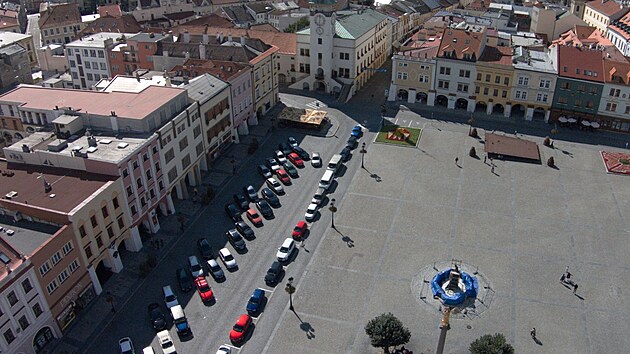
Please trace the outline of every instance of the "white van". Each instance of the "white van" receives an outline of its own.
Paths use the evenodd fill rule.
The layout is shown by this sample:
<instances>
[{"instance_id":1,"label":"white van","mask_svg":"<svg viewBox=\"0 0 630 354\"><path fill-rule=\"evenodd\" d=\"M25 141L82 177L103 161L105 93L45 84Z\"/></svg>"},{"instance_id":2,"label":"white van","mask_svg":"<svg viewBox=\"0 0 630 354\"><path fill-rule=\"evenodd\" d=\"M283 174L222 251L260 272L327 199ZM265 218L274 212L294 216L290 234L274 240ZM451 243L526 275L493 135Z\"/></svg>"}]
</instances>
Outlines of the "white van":
<instances>
[{"instance_id":1,"label":"white van","mask_svg":"<svg viewBox=\"0 0 630 354\"><path fill-rule=\"evenodd\" d=\"M340 166L342 162L342 156L339 154L335 154L331 159L328 164L327 166L327 170L332 171L336 173Z\"/></svg>"},{"instance_id":2,"label":"white van","mask_svg":"<svg viewBox=\"0 0 630 354\"><path fill-rule=\"evenodd\" d=\"M155 354L155 353L152 347L146 347L144 348L142 353L145 354Z\"/></svg>"},{"instance_id":3,"label":"white van","mask_svg":"<svg viewBox=\"0 0 630 354\"><path fill-rule=\"evenodd\" d=\"M319 183L319 187L328 190L331 185L333 180L334 180L334 172L336 171L328 170L324 173L324 174Z\"/></svg>"}]
</instances>

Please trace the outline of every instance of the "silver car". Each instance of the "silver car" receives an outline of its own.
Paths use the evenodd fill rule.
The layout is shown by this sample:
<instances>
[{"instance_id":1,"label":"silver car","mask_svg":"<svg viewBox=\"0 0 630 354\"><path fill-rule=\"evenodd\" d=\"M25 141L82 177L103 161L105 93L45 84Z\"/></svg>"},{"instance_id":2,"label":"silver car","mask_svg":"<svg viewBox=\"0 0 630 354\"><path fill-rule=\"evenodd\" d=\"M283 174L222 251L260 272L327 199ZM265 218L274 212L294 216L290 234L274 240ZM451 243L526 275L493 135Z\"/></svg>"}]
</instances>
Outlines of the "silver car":
<instances>
[{"instance_id":1,"label":"silver car","mask_svg":"<svg viewBox=\"0 0 630 354\"><path fill-rule=\"evenodd\" d=\"M322 166L322 161L319 153L317 152L313 152L311 158L311 165L318 168Z\"/></svg>"},{"instance_id":2,"label":"silver car","mask_svg":"<svg viewBox=\"0 0 630 354\"><path fill-rule=\"evenodd\" d=\"M211 259L207 261L207 265L209 270L209 272L213 277L216 281L217 280L225 279L225 275L222 269L219 265L217 261L215 259Z\"/></svg>"}]
</instances>

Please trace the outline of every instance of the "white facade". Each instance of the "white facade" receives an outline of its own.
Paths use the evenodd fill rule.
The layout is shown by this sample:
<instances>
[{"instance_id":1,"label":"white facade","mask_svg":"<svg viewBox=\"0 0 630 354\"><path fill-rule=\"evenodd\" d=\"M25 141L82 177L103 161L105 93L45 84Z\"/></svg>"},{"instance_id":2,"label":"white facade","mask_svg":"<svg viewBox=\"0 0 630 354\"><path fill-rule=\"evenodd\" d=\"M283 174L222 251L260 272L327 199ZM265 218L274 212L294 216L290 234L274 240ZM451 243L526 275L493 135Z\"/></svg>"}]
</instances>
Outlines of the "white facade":
<instances>
[{"instance_id":1,"label":"white facade","mask_svg":"<svg viewBox=\"0 0 630 354\"><path fill-rule=\"evenodd\" d=\"M598 109L598 113L599 115L617 118L621 118L627 121L630 116L630 86L610 83L605 83L603 88L602 95Z\"/></svg>"},{"instance_id":2,"label":"white facade","mask_svg":"<svg viewBox=\"0 0 630 354\"><path fill-rule=\"evenodd\" d=\"M6 287L0 294L0 319L1 323L0 332L0 352L5 353L35 353L34 343L36 335L45 335L59 337L60 333L56 325L32 267L30 265L30 261L26 261L18 268L4 278L1 283ZM28 272L23 270L29 266ZM19 276L13 278L14 274Z\"/></svg>"},{"instance_id":3,"label":"white facade","mask_svg":"<svg viewBox=\"0 0 630 354\"><path fill-rule=\"evenodd\" d=\"M624 56L630 56L630 32L622 32L615 28L608 26L607 37Z\"/></svg>"},{"instance_id":4,"label":"white facade","mask_svg":"<svg viewBox=\"0 0 630 354\"><path fill-rule=\"evenodd\" d=\"M438 58L435 71L435 80L434 85L436 93L430 92L427 102L431 107L439 96L447 97L447 108L452 109L456 108L456 101L462 98L468 102L467 109L469 112L473 112L475 108L474 94L475 90L475 80L477 76L475 62Z\"/></svg>"},{"instance_id":5,"label":"white facade","mask_svg":"<svg viewBox=\"0 0 630 354\"><path fill-rule=\"evenodd\" d=\"M111 72L107 56L107 48L115 44L125 36L130 37L134 34L108 33L104 32L79 39L66 45L66 54L73 81L73 85L75 89L90 89L103 78L110 78Z\"/></svg>"}]
</instances>

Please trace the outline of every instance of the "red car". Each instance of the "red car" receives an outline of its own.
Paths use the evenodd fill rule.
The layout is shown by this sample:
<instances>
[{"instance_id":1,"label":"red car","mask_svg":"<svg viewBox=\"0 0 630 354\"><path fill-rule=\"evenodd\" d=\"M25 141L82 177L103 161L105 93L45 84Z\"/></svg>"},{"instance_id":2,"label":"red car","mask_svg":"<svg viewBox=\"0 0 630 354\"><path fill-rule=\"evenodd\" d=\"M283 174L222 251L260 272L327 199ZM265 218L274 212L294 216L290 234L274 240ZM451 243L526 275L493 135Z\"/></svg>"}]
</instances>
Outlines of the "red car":
<instances>
[{"instance_id":1,"label":"red car","mask_svg":"<svg viewBox=\"0 0 630 354\"><path fill-rule=\"evenodd\" d=\"M292 237L297 240L300 240L303 236L305 232L307 229L307 223L304 221L299 221L296 225L292 232Z\"/></svg>"},{"instance_id":2,"label":"red car","mask_svg":"<svg viewBox=\"0 0 630 354\"><path fill-rule=\"evenodd\" d=\"M289 176L285 170L283 169L279 169L275 171L278 178L284 185L289 185L291 184L291 180Z\"/></svg>"},{"instance_id":3,"label":"red car","mask_svg":"<svg viewBox=\"0 0 630 354\"><path fill-rule=\"evenodd\" d=\"M241 344L246 338L252 326L252 317L246 314L242 314L238 319L230 332L230 339L233 344Z\"/></svg>"},{"instance_id":4,"label":"red car","mask_svg":"<svg viewBox=\"0 0 630 354\"><path fill-rule=\"evenodd\" d=\"M208 284L206 278L202 276L200 276L195 279L195 285L200 295L203 302L208 302L214 300L214 296L212 290Z\"/></svg>"},{"instance_id":5,"label":"red car","mask_svg":"<svg viewBox=\"0 0 630 354\"><path fill-rule=\"evenodd\" d=\"M292 152L294 153L291 153L287 156L288 160L292 162L295 166L299 168L303 168L304 167L304 163L300 156L296 153Z\"/></svg>"},{"instance_id":6,"label":"red car","mask_svg":"<svg viewBox=\"0 0 630 354\"><path fill-rule=\"evenodd\" d=\"M247 210L246 215L249 220L256 226L262 226L263 224L262 219L258 213L253 209L251 208Z\"/></svg>"}]
</instances>

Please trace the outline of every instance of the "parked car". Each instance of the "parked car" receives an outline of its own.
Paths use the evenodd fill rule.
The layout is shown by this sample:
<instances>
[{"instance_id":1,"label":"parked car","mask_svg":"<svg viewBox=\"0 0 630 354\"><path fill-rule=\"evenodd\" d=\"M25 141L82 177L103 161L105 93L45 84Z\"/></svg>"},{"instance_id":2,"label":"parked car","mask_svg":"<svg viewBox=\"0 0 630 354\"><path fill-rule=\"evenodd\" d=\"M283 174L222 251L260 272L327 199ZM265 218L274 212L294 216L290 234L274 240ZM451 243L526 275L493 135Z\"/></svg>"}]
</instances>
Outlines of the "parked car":
<instances>
[{"instance_id":1,"label":"parked car","mask_svg":"<svg viewBox=\"0 0 630 354\"><path fill-rule=\"evenodd\" d=\"M213 256L213 251L211 246L209 242L206 238L201 238L197 240L197 245L200 255L201 253L202 258L207 260L212 258Z\"/></svg>"},{"instance_id":2,"label":"parked car","mask_svg":"<svg viewBox=\"0 0 630 354\"><path fill-rule=\"evenodd\" d=\"M292 137L289 137L288 140L288 142L291 147L295 147L299 145L296 139Z\"/></svg>"},{"instance_id":3,"label":"parked car","mask_svg":"<svg viewBox=\"0 0 630 354\"><path fill-rule=\"evenodd\" d=\"M308 207L306 212L305 215L305 220L311 222L309 221L313 221L317 212L318 206L317 204L311 203Z\"/></svg>"},{"instance_id":4,"label":"parked car","mask_svg":"<svg viewBox=\"0 0 630 354\"><path fill-rule=\"evenodd\" d=\"M170 285L166 285L168 286L163 286L162 290L163 290L164 301L166 305L166 307L170 309L170 308L174 306L179 305L177 297L174 293Z\"/></svg>"},{"instance_id":5,"label":"parked car","mask_svg":"<svg viewBox=\"0 0 630 354\"><path fill-rule=\"evenodd\" d=\"M241 216L241 212L242 212L238 206L232 203L229 203L225 205L225 210L228 215L233 221L237 221L242 220Z\"/></svg>"},{"instance_id":6,"label":"parked car","mask_svg":"<svg viewBox=\"0 0 630 354\"><path fill-rule=\"evenodd\" d=\"M288 161L282 165L282 167L287 173L291 178L298 178L299 176L297 169Z\"/></svg>"},{"instance_id":7,"label":"parked car","mask_svg":"<svg viewBox=\"0 0 630 354\"><path fill-rule=\"evenodd\" d=\"M292 232L292 237L297 240L301 240L303 237L308 227L306 222L304 221L299 221L294 228Z\"/></svg>"},{"instance_id":8,"label":"parked car","mask_svg":"<svg viewBox=\"0 0 630 354\"><path fill-rule=\"evenodd\" d=\"M248 224L243 221L240 221L235 223L235 227L238 232L246 239L251 240L255 238L255 234L253 230Z\"/></svg>"},{"instance_id":9,"label":"parked car","mask_svg":"<svg viewBox=\"0 0 630 354\"><path fill-rule=\"evenodd\" d=\"M275 158L267 158L265 161L266 164L272 172L280 168L280 166L276 160Z\"/></svg>"},{"instance_id":10,"label":"parked car","mask_svg":"<svg viewBox=\"0 0 630 354\"><path fill-rule=\"evenodd\" d=\"M293 152L291 145L290 145L287 143L281 143L278 145L278 149L283 152L286 157L289 153Z\"/></svg>"},{"instance_id":11,"label":"parked car","mask_svg":"<svg viewBox=\"0 0 630 354\"><path fill-rule=\"evenodd\" d=\"M274 216L273 210L267 201L263 199L260 199L256 204L257 209L261 212L260 213L267 219L271 219L275 217Z\"/></svg>"},{"instance_id":12,"label":"parked car","mask_svg":"<svg viewBox=\"0 0 630 354\"><path fill-rule=\"evenodd\" d=\"M237 193L233 195L234 202L237 203L235 204L241 208L241 210L245 210L249 208L249 201L243 194Z\"/></svg>"},{"instance_id":13,"label":"parked car","mask_svg":"<svg viewBox=\"0 0 630 354\"><path fill-rule=\"evenodd\" d=\"M261 311L264 303L265 297L265 290L258 288L253 291L253 292L247 303L246 309L249 315L254 316L258 315Z\"/></svg>"},{"instance_id":14,"label":"parked car","mask_svg":"<svg viewBox=\"0 0 630 354\"><path fill-rule=\"evenodd\" d=\"M160 331L166 329L168 325L166 317L160 308L160 305L157 303L152 303L148 305L148 312L151 324L155 331Z\"/></svg>"},{"instance_id":15,"label":"parked car","mask_svg":"<svg viewBox=\"0 0 630 354\"><path fill-rule=\"evenodd\" d=\"M189 273L183 268L179 268L176 270L176 274L178 281L180 289L183 292L187 292L191 290L192 290L192 279Z\"/></svg>"},{"instance_id":16,"label":"parked car","mask_svg":"<svg viewBox=\"0 0 630 354\"><path fill-rule=\"evenodd\" d=\"M351 136L353 136L357 138L359 138L362 136L363 132L362 126L360 125L355 125L357 126L353 127L351 134Z\"/></svg>"},{"instance_id":17,"label":"parked car","mask_svg":"<svg viewBox=\"0 0 630 354\"><path fill-rule=\"evenodd\" d=\"M283 187L275 178L271 177L266 180L266 183L269 188L273 190L276 194L281 195L285 193Z\"/></svg>"},{"instance_id":18,"label":"parked car","mask_svg":"<svg viewBox=\"0 0 630 354\"><path fill-rule=\"evenodd\" d=\"M189 256L188 259L189 268L192 278L196 278L200 276L204 276L205 272L202 266L197 257L193 255L194 256Z\"/></svg>"},{"instance_id":19,"label":"parked car","mask_svg":"<svg viewBox=\"0 0 630 354\"><path fill-rule=\"evenodd\" d=\"M235 324L230 332L229 336L232 343L237 345L243 343L252 327L253 324L252 317L246 314L240 315Z\"/></svg>"},{"instance_id":20,"label":"parked car","mask_svg":"<svg viewBox=\"0 0 630 354\"><path fill-rule=\"evenodd\" d=\"M211 259L207 261L207 264L209 272L216 281L220 281L225 280L225 275L223 271L216 260L215 259Z\"/></svg>"},{"instance_id":21,"label":"parked car","mask_svg":"<svg viewBox=\"0 0 630 354\"><path fill-rule=\"evenodd\" d=\"M311 203L316 204L319 206L323 201L325 194L326 190L323 188L318 188L316 192L313 196L311 202Z\"/></svg>"},{"instance_id":22,"label":"parked car","mask_svg":"<svg viewBox=\"0 0 630 354\"><path fill-rule=\"evenodd\" d=\"M288 185L292 184L291 179L285 170L281 169L279 169L275 171L278 178L284 185Z\"/></svg>"},{"instance_id":23,"label":"parked car","mask_svg":"<svg viewBox=\"0 0 630 354\"><path fill-rule=\"evenodd\" d=\"M162 349L163 354L171 354L176 353L176 350L173 342L168 330L164 330L158 333L157 334L158 340Z\"/></svg>"},{"instance_id":24,"label":"parked car","mask_svg":"<svg viewBox=\"0 0 630 354\"><path fill-rule=\"evenodd\" d=\"M197 277L195 280L195 285L201 298L204 303L209 302L214 300L214 294L205 277Z\"/></svg>"},{"instance_id":25,"label":"parked car","mask_svg":"<svg viewBox=\"0 0 630 354\"><path fill-rule=\"evenodd\" d=\"M223 344L225 345L221 345L217 351L216 354L232 354L232 350L230 346Z\"/></svg>"},{"instance_id":26,"label":"parked car","mask_svg":"<svg viewBox=\"0 0 630 354\"><path fill-rule=\"evenodd\" d=\"M237 268L237 264L235 259L227 248L221 248L223 249L219 250L219 255L222 261L228 269L235 269Z\"/></svg>"},{"instance_id":27,"label":"parked car","mask_svg":"<svg viewBox=\"0 0 630 354\"><path fill-rule=\"evenodd\" d=\"M295 241L291 238L286 238L280 248L278 248L277 255L276 254L277 258L280 262L285 262L289 260L291 256L291 255L295 249Z\"/></svg>"},{"instance_id":28,"label":"parked car","mask_svg":"<svg viewBox=\"0 0 630 354\"><path fill-rule=\"evenodd\" d=\"M119 345L120 353L123 354L135 354L135 353L132 341L129 337L126 337L119 340Z\"/></svg>"},{"instance_id":29,"label":"parked car","mask_svg":"<svg viewBox=\"0 0 630 354\"><path fill-rule=\"evenodd\" d=\"M351 150L356 148L357 144L357 138L353 136L350 136L347 141L346 147L350 149Z\"/></svg>"},{"instance_id":30,"label":"parked car","mask_svg":"<svg viewBox=\"0 0 630 354\"><path fill-rule=\"evenodd\" d=\"M239 232L235 229L229 229L225 234L228 239L228 240L237 251L240 252L244 251L246 249L246 245L244 241Z\"/></svg>"},{"instance_id":31,"label":"parked car","mask_svg":"<svg viewBox=\"0 0 630 354\"><path fill-rule=\"evenodd\" d=\"M253 225L259 227L263 226L263 222L261 217L260 216L255 210L250 208L250 209L247 210L246 214L247 218L251 221Z\"/></svg>"},{"instance_id":32,"label":"parked car","mask_svg":"<svg viewBox=\"0 0 630 354\"><path fill-rule=\"evenodd\" d=\"M292 152L287 157L289 161L299 168L303 168L304 166L304 162L300 156L296 153Z\"/></svg>"},{"instance_id":33,"label":"parked car","mask_svg":"<svg viewBox=\"0 0 630 354\"><path fill-rule=\"evenodd\" d=\"M143 347L142 354L155 354L155 352L151 346L149 346L144 348Z\"/></svg>"},{"instance_id":34,"label":"parked car","mask_svg":"<svg viewBox=\"0 0 630 354\"><path fill-rule=\"evenodd\" d=\"M313 152L311 159L311 165L314 167L318 168L322 166L322 161L319 152Z\"/></svg>"},{"instance_id":35,"label":"parked car","mask_svg":"<svg viewBox=\"0 0 630 354\"><path fill-rule=\"evenodd\" d=\"M301 147L297 146L293 147L292 146L293 151L299 155L303 160L309 160L310 158L309 154L303 149Z\"/></svg>"},{"instance_id":36,"label":"parked car","mask_svg":"<svg viewBox=\"0 0 630 354\"><path fill-rule=\"evenodd\" d=\"M278 150L276 150L275 152L276 160L280 163L278 164L282 164L286 162L286 157L282 151Z\"/></svg>"},{"instance_id":37,"label":"parked car","mask_svg":"<svg viewBox=\"0 0 630 354\"><path fill-rule=\"evenodd\" d=\"M256 189L251 185L248 186L243 188L244 193L251 202L255 202L259 200L258 195Z\"/></svg>"},{"instance_id":38,"label":"parked car","mask_svg":"<svg viewBox=\"0 0 630 354\"><path fill-rule=\"evenodd\" d=\"M275 286L280 281L283 270L283 267L280 262L276 261L274 261L271 266L268 270L265 276L265 283L268 285Z\"/></svg>"},{"instance_id":39,"label":"parked car","mask_svg":"<svg viewBox=\"0 0 630 354\"><path fill-rule=\"evenodd\" d=\"M270 170L267 166L263 165L259 165L257 169L258 169L258 171L264 178L268 178L272 176L272 174Z\"/></svg>"},{"instance_id":40,"label":"parked car","mask_svg":"<svg viewBox=\"0 0 630 354\"><path fill-rule=\"evenodd\" d=\"M348 147L345 147L340 153L340 154L342 157L342 159L344 162L349 160L350 159L351 151Z\"/></svg>"},{"instance_id":41,"label":"parked car","mask_svg":"<svg viewBox=\"0 0 630 354\"><path fill-rule=\"evenodd\" d=\"M280 201L276 194L270 189L266 187L261 190L261 194L264 200L268 202L271 206L275 208L279 208L281 205Z\"/></svg>"}]
</instances>

